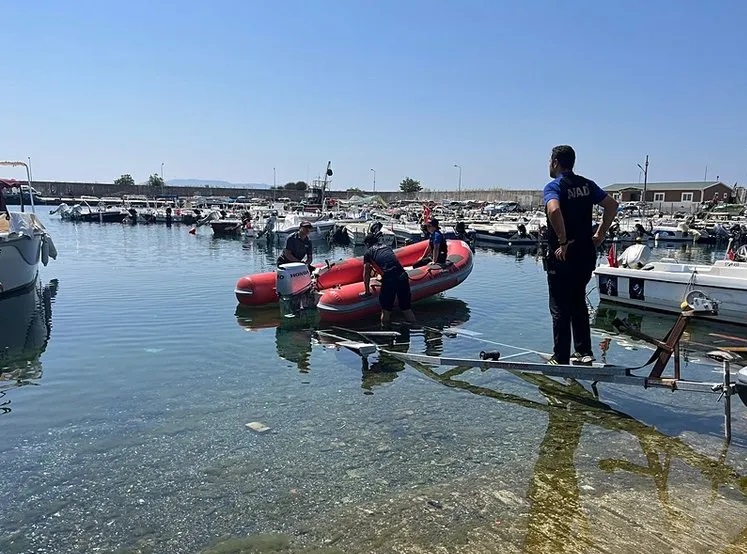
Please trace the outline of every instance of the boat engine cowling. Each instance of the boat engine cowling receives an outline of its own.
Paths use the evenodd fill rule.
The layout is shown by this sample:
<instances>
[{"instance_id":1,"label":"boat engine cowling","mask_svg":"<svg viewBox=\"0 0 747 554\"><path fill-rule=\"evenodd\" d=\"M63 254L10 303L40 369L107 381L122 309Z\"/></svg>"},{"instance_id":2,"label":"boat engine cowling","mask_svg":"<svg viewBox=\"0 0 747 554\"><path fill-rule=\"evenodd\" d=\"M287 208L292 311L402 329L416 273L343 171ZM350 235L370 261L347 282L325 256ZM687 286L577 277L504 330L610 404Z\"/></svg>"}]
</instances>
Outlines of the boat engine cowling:
<instances>
[{"instance_id":1,"label":"boat engine cowling","mask_svg":"<svg viewBox=\"0 0 747 554\"><path fill-rule=\"evenodd\" d=\"M649 260L651 253L651 249L647 245L641 244L634 244L625 249L618 260L620 266L628 268L639 269L643 268Z\"/></svg>"},{"instance_id":2,"label":"boat engine cowling","mask_svg":"<svg viewBox=\"0 0 747 554\"><path fill-rule=\"evenodd\" d=\"M735 387L737 393L739 397L746 406L747 404L747 367L743 367L737 374L736 382Z\"/></svg>"},{"instance_id":3,"label":"boat engine cowling","mask_svg":"<svg viewBox=\"0 0 747 554\"><path fill-rule=\"evenodd\" d=\"M290 297L305 293L311 288L312 284L311 274L307 265L300 262L295 262L280 265L277 269L276 274L277 283L276 286L277 294L281 297Z\"/></svg>"}]
</instances>

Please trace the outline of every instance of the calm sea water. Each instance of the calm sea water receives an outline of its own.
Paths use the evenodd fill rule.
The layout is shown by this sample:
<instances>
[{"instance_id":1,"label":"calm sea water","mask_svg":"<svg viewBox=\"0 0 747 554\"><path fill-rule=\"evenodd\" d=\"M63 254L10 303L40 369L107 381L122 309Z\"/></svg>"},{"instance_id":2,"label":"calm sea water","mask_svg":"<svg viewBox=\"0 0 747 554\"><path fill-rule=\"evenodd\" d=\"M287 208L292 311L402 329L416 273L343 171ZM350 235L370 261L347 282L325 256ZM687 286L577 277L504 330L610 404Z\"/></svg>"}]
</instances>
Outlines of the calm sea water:
<instances>
[{"instance_id":1,"label":"calm sea water","mask_svg":"<svg viewBox=\"0 0 747 554\"><path fill-rule=\"evenodd\" d=\"M600 385L599 400L580 384L492 371L405 366L385 357L365 367L356 355L316 340L314 317L281 322L276 309L237 311L233 288L238 276L271 268L278 251L265 245L213 238L207 228L189 236L186 227L72 224L42 215L59 249L59 258L41 271L39 290L1 303L0 452L4 475L0 485L0 553L180 552L642 552L747 551L747 410L735 399L733 443L727 448L721 440L723 411L713 395ZM397 348L421 353L472 356L505 342L547 352L551 344L545 277L535 253L518 250L502 252L477 247L474 272L464 284L414 308L425 329L403 334ZM719 341L747 344L744 328L697 324L689 332L684 365L689 377L717 381L720 376L702 354ZM602 306L595 314L596 343L609 336L613 317L627 316L649 333L662 334L674 319ZM641 364L651 352L644 344L614 335L605 359L620 364ZM687 246L657 247L655 255L711 262L724 251ZM350 249L317 245L317 259L349 257ZM261 435L245 428L247 422L262 422L271 429ZM437 330L455 326L471 331L470 336L443 334ZM375 319L356 324L376 329Z\"/></svg>"}]
</instances>

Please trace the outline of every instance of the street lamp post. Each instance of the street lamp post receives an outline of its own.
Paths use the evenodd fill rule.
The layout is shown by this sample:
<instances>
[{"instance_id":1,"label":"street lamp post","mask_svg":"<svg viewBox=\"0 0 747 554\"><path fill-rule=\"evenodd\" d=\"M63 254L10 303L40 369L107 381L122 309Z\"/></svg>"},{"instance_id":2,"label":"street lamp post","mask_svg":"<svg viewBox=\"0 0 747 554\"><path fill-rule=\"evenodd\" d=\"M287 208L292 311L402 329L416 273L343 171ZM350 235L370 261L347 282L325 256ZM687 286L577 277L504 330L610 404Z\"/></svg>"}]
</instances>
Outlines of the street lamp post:
<instances>
[{"instance_id":1,"label":"street lamp post","mask_svg":"<svg viewBox=\"0 0 747 554\"><path fill-rule=\"evenodd\" d=\"M160 173L161 181L161 190L162 196L164 195L165 185L165 183L163 179L163 174L164 162L162 162L161 165Z\"/></svg>"},{"instance_id":2,"label":"street lamp post","mask_svg":"<svg viewBox=\"0 0 747 554\"><path fill-rule=\"evenodd\" d=\"M375 194L376 188L376 172L373 168L369 170L373 172L373 191Z\"/></svg>"},{"instance_id":3,"label":"street lamp post","mask_svg":"<svg viewBox=\"0 0 747 554\"><path fill-rule=\"evenodd\" d=\"M458 168L458 198L456 199L460 200L461 198L461 193L462 173L462 167L458 164L454 164L454 167Z\"/></svg>"},{"instance_id":4,"label":"street lamp post","mask_svg":"<svg viewBox=\"0 0 747 554\"><path fill-rule=\"evenodd\" d=\"M273 167L273 189L272 196L273 202L275 201L276 187L276 169L277 168Z\"/></svg>"},{"instance_id":5,"label":"street lamp post","mask_svg":"<svg viewBox=\"0 0 747 554\"><path fill-rule=\"evenodd\" d=\"M641 166L641 164L636 164L643 172L644 177L643 196L642 200L643 202L643 215L646 216L646 205L647 199L646 201L647 193L647 175L649 163L649 157L650 156L646 155L644 166Z\"/></svg>"}]
</instances>

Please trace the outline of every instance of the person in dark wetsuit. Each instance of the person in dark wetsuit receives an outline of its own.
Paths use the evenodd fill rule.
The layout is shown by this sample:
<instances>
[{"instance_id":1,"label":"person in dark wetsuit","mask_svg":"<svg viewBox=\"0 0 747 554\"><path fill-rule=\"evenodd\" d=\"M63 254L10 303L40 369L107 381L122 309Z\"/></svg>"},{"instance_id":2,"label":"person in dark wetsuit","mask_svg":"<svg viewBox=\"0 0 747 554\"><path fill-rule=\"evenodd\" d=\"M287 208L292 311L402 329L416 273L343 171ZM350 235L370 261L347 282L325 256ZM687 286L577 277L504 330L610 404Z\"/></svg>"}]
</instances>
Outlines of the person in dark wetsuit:
<instances>
[{"instance_id":1,"label":"person in dark wetsuit","mask_svg":"<svg viewBox=\"0 0 747 554\"><path fill-rule=\"evenodd\" d=\"M277 265L293 262L303 262L307 264L312 272L313 271L312 264L313 250L311 242L308 236L313 228L312 224L308 221L302 221L298 231L289 236L282 254L277 260Z\"/></svg>"},{"instance_id":2,"label":"person in dark wetsuit","mask_svg":"<svg viewBox=\"0 0 747 554\"><path fill-rule=\"evenodd\" d=\"M381 324L389 324L395 299L407 322L415 322L415 316L411 309L411 294L408 275L392 250L389 246L378 244L378 236L369 233L364 239L364 245L368 248L364 254L364 269L363 278L365 290L360 296L370 296L370 281L372 269L381 276L381 288L379 294L379 303L382 309Z\"/></svg>"},{"instance_id":3,"label":"person in dark wetsuit","mask_svg":"<svg viewBox=\"0 0 747 554\"><path fill-rule=\"evenodd\" d=\"M420 267L432 263L442 264L446 262L447 256L447 246L445 238L440 230L438 219L432 218L427 223L427 230L429 234L428 246L420 260L414 263L412 267Z\"/></svg>"},{"instance_id":4,"label":"person in dark wetsuit","mask_svg":"<svg viewBox=\"0 0 747 554\"><path fill-rule=\"evenodd\" d=\"M578 363L591 364L594 360L592 351L589 318L586 302L586 288L596 264L596 249L601 245L617 211L618 203L594 182L574 173L575 153L571 146L564 145L553 148L550 160L550 176L554 179L544 187L544 199L548 225L548 254L546 258L550 313L552 317L554 348L550 364L570 364L571 329L575 351L573 357ZM604 209L603 220L596 230L592 231L592 209L595 204L601 204Z\"/></svg>"}]
</instances>

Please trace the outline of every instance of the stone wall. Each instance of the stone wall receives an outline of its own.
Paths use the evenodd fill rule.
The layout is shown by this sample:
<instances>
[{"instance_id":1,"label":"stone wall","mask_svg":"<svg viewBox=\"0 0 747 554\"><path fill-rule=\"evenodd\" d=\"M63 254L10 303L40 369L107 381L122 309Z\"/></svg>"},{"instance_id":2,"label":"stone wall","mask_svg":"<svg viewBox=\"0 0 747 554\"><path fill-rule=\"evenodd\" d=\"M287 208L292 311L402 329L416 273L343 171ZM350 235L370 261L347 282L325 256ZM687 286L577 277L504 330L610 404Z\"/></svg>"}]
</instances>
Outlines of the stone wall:
<instances>
[{"instance_id":1,"label":"stone wall","mask_svg":"<svg viewBox=\"0 0 747 554\"><path fill-rule=\"evenodd\" d=\"M295 201L303 198L303 192L283 190L273 191L266 189L227 188L217 187L187 187L165 186L156 190L151 187L142 185L124 186L117 186L111 183L60 182L56 181L34 181L33 186L45 197L57 200L84 196L107 197L120 197L124 195L167 196L187 197L192 196L215 196L235 198L240 195L249 198L267 198L288 197ZM484 189L486 190L463 190L460 195L455 191L438 191L428 190L413 194L405 194L399 191L379 191L375 193L388 202L404 199L431 200L438 201L451 200L460 197L464 200L491 201L514 201L526 208L541 206L542 195L540 190ZM334 198L347 198L355 194L370 195L373 191L351 192L331 190L327 195Z\"/></svg>"}]
</instances>

